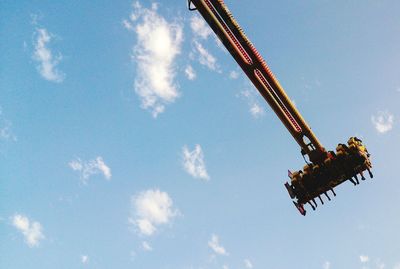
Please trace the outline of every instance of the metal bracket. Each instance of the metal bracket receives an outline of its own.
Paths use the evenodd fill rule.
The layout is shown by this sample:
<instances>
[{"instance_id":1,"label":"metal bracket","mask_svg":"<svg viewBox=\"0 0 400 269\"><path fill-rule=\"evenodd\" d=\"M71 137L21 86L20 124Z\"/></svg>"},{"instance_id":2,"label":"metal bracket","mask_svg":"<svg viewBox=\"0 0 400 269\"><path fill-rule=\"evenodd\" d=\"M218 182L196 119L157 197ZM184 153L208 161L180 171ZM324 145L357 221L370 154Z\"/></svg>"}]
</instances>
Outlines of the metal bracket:
<instances>
[{"instance_id":1,"label":"metal bracket","mask_svg":"<svg viewBox=\"0 0 400 269\"><path fill-rule=\"evenodd\" d=\"M301 149L301 153L304 160L307 165L310 165L310 163L311 162L307 161L306 156L310 157L309 156L304 150L305 149Z\"/></svg>"},{"instance_id":2,"label":"metal bracket","mask_svg":"<svg viewBox=\"0 0 400 269\"><path fill-rule=\"evenodd\" d=\"M190 11L194 11L197 10L197 9L193 3L193 1L192 0L188 0L188 8Z\"/></svg>"}]
</instances>

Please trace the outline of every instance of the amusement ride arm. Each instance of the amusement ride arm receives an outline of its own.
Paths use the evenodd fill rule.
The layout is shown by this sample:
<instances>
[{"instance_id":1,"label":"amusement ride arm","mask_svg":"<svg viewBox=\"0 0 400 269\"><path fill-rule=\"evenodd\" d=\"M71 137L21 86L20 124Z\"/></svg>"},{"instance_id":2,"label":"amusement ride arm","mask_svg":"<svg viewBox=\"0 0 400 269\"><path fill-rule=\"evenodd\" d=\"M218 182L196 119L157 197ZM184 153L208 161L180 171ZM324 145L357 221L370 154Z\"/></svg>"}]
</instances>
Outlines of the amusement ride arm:
<instances>
[{"instance_id":1,"label":"amusement ride arm","mask_svg":"<svg viewBox=\"0 0 400 269\"><path fill-rule=\"evenodd\" d=\"M311 162L316 163L322 162L326 156L326 152L324 148L294 105L257 50L244 33L222 0L188 0L190 8L192 2L196 8L200 13L251 81L260 93L268 103L296 141L300 145L303 155L308 155Z\"/></svg>"}]
</instances>

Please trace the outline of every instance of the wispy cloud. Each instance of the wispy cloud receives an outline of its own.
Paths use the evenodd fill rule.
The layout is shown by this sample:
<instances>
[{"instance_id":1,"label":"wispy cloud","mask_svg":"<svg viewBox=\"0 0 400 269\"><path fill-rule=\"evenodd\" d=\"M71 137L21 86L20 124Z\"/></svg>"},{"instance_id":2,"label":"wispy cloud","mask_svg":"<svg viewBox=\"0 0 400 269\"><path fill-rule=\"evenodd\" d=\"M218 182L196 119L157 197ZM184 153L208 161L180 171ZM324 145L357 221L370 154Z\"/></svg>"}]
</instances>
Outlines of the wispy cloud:
<instances>
[{"instance_id":1,"label":"wispy cloud","mask_svg":"<svg viewBox=\"0 0 400 269\"><path fill-rule=\"evenodd\" d=\"M208 245L212 250L215 254L221 255L228 256L229 254L224 247L220 244L218 235L212 234L211 238L208 242Z\"/></svg>"},{"instance_id":2,"label":"wispy cloud","mask_svg":"<svg viewBox=\"0 0 400 269\"><path fill-rule=\"evenodd\" d=\"M65 79L65 74L57 68L58 65L62 59L62 55L60 53L55 57L49 46L52 39L52 34L48 32L46 28L36 28L34 35L35 39L34 42L34 46L33 59L38 62L37 69L41 76L45 79L49 81L56 82L61 82Z\"/></svg>"},{"instance_id":3,"label":"wispy cloud","mask_svg":"<svg viewBox=\"0 0 400 269\"><path fill-rule=\"evenodd\" d=\"M377 259L376 262L376 268L379 269L384 269L385 267L385 263L379 259Z\"/></svg>"},{"instance_id":4,"label":"wispy cloud","mask_svg":"<svg viewBox=\"0 0 400 269\"><path fill-rule=\"evenodd\" d=\"M250 269L254 268L253 267L253 265L249 259L245 259L244 262L245 268Z\"/></svg>"},{"instance_id":5,"label":"wispy cloud","mask_svg":"<svg viewBox=\"0 0 400 269\"><path fill-rule=\"evenodd\" d=\"M81 258L81 263L83 264L87 264L89 261L89 257L86 255L82 255Z\"/></svg>"},{"instance_id":6,"label":"wispy cloud","mask_svg":"<svg viewBox=\"0 0 400 269\"><path fill-rule=\"evenodd\" d=\"M156 117L165 110L165 105L174 102L179 96L178 86L175 80L176 75L175 68L175 64L176 57L180 54L183 37L182 25L176 22L169 22L162 16L158 12L158 5L154 3L150 9L142 7L138 1L133 4L133 9L129 21L124 19L123 24L126 29L131 30L136 34L137 42L133 50L133 58L137 66L137 75L135 79L134 87L135 91L140 98L142 107L151 111L153 116Z\"/></svg>"},{"instance_id":7,"label":"wispy cloud","mask_svg":"<svg viewBox=\"0 0 400 269\"><path fill-rule=\"evenodd\" d=\"M132 23L129 21L125 19L122 21L122 23L123 27L128 30L132 30L134 29Z\"/></svg>"},{"instance_id":8,"label":"wispy cloud","mask_svg":"<svg viewBox=\"0 0 400 269\"><path fill-rule=\"evenodd\" d=\"M202 45L199 41L195 40L193 42L195 48L199 63L205 66L211 70L215 71L219 71L219 68L217 64L217 59Z\"/></svg>"},{"instance_id":9,"label":"wispy cloud","mask_svg":"<svg viewBox=\"0 0 400 269\"><path fill-rule=\"evenodd\" d=\"M369 261L369 257L365 255L360 255L359 258L361 263L365 263Z\"/></svg>"},{"instance_id":10,"label":"wispy cloud","mask_svg":"<svg viewBox=\"0 0 400 269\"><path fill-rule=\"evenodd\" d=\"M210 28L206 23L204 19L198 15L193 15L191 18L190 22L190 26L192 30L192 31L195 36L205 40L206 39L212 34L212 30Z\"/></svg>"},{"instance_id":11,"label":"wispy cloud","mask_svg":"<svg viewBox=\"0 0 400 269\"><path fill-rule=\"evenodd\" d=\"M204 155L201 146L197 144L194 149L193 151L190 151L186 145L184 146L182 151L183 153L183 166L186 172L195 178L199 178L208 181L210 178L207 171L204 159Z\"/></svg>"},{"instance_id":12,"label":"wispy cloud","mask_svg":"<svg viewBox=\"0 0 400 269\"><path fill-rule=\"evenodd\" d=\"M174 208L172 200L168 194L157 189L148 189L150 190L143 191L136 195L131 198L132 212L129 222L135 226L138 230L139 234L146 236L150 236L154 234L159 226L164 225L169 223L178 215L179 211Z\"/></svg>"},{"instance_id":13,"label":"wispy cloud","mask_svg":"<svg viewBox=\"0 0 400 269\"><path fill-rule=\"evenodd\" d=\"M322 85L321 81L317 78L313 79L306 79L305 77L301 77L301 81L302 80L304 84L304 88L308 91L310 90L314 90L319 89Z\"/></svg>"},{"instance_id":14,"label":"wispy cloud","mask_svg":"<svg viewBox=\"0 0 400 269\"><path fill-rule=\"evenodd\" d=\"M239 78L240 74L238 71L234 70L232 70L229 74L229 78L231 79L235 79L234 80Z\"/></svg>"},{"instance_id":15,"label":"wispy cloud","mask_svg":"<svg viewBox=\"0 0 400 269\"><path fill-rule=\"evenodd\" d=\"M362 269L367 269L371 268L376 269L382 269L389 268L396 269L400 269L400 263L395 263L393 267L389 266L386 266L385 262L380 258L378 257L372 257L365 255L360 255L359 258L360 262L362 265Z\"/></svg>"},{"instance_id":16,"label":"wispy cloud","mask_svg":"<svg viewBox=\"0 0 400 269\"><path fill-rule=\"evenodd\" d=\"M323 265L323 269L330 269L331 267L331 263L328 261L326 261Z\"/></svg>"},{"instance_id":17,"label":"wispy cloud","mask_svg":"<svg viewBox=\"0 0 400 269\"><path fill-rule=\"evenodd\" d=\"M98 157L92 160L87 161L83 161L79 158L76 159L69 162L69 166L72 170L80 172L81 176L81 178L84 184L87 184L88 179L93 175L97 174L101 174L108 180L110 180L112 176L110 167L106 165L102 157Z\"/></svg>"},{"instance_id":18,"label":"wispy cloud","mask_svg":"<svg viewBox=\"0 0 400 269\"><path fill-rule=\"evenodd\" d=\"M148 251L152 251L153 249L147 241L143 241L142 244L142 246L143 250Z\"/></svg>"},{"instance_id":19,"label":"wispy cloud","mask_svg":"<svg viewBox=\"0 0 400 269\"><path fill-rule=\"evenodd\" d=\"M3 113L1 105L0 108L0 140L3 141L17 141L17 138L14 134L12 130L12 125L11 121L10 121L3 116Z\"/></svg>"},{"instance_id":20,"label":"wispy cloud","mask_svg":"<svg viewBox=\"0 0 400 269\"><path fill-rule=\"evenodd\" d=\"M12 222L13 226L19 230L24 236L26 242L29 247L35 247L39 246L40 241L44 239L45 237L42 232L42 226L39 222L31 220L27 217L23 215L19 214L15 214L12 218Z\"/></svg>"},{"instance_id":21,"label":"wispy cloud","mask_svg":"<svg viewBox=\"0 0 400 269\"><path fill-rule=\"evenodd\" d=\"M253 89L246 89L242 91L241 91L239 96L245 99L249 107L249 111L251 115L255 118L259 118L265 115L265 111L263 107L262 107L257 99L256 95L256 91Z\"/></svg>"},{"instance_id":22,"label":"wispy cloud","mask_svg":"<svg viewBox=\"0 0 400 269\"><path fill-rule=\"evenodd\" d=\"M31 22L31 24L36 26L37 24L38 26L39 20L43 18L43 15L41 14L30 14Z\"/></svg>"},{"instance_id":23,"label":"wispy cloud","mask_svg":"<svg viewBox=\"0 0 400 269\"><path fill-rule=\"evenodd\" d=\"M185 69L185 73L186 77L190 80L194 80L196 77L197 76L195 71L191 65L188 65Z\"/></svg>"},{"instance_id":24,"label":"wispy cloud","mask_svg":"<svg viewBox=\"0 0 400 269\"><path fill-rule=\"evenodd\" d=\"M193 45L193 52L191 53L191 57L197 60L200 64L205 66L209 69L214 71L221 72L221 71L217 63L216 57L209 52L210 51L205 48L204 44L208 39L212 33L212 31L206 23L203 18L202 19L199 15L195 15L191 17L190 25L193 35L192 43Z\"/></svg>"},{"instance_id":25,"label":"wispy cloud","mask_svg":"<svg viewBox=\"0 0 400 269\"><path fill-rule=\"evenodd\" d=\"M375 128L379 133L383 134L388 132L391 130L392 130L394 123L394 115L392 114L388 111L379 111L376 115L372 115L371 118L371 120Z\"/></svg>"},{"instance_id":26,"label":"wispy cloud","mask_svg":"<svg viewBox=\"0 0 400 269\"><path fill-rule=\"evenodd\" d=\"M261 116L265 113L263 109L258 103L255 103L251 106L250 111L250 112L254 118L257 118Z\"/></svg>"}]
</instances>

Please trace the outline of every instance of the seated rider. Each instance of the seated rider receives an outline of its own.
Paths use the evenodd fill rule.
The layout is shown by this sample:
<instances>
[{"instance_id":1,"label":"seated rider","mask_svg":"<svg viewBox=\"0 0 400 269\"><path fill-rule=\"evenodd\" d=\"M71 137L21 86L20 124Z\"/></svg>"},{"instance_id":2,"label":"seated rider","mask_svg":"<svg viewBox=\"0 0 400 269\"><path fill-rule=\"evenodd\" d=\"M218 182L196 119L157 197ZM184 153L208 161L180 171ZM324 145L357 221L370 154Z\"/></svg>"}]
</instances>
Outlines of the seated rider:
<instances>
[{"instance_id":1,"label":"seated rider","mask_svg":"<svg viewBox=\"0 0 400 269\"><path fill-rule=\"evenodd\" d=\"M301 170L297 172L294 172L292 175L291 184L293 188L294 193L297 198L304 197L305 195L305 191L301 181L303 172Z\"/></svg>"},{"instance_id":2,"label":"seated rider","mask_svg":"<svg viewBox=\"0 0 400 269\"><path fill-rule=\"evenodd\" d=\"M336 147L338 164L340 170L344 172L344 177L350 181L355 185L359 184L359 182L355 172L354 171L350 156L350 152L348 147L344 144L338 144L337 149ZM355 179L354 181L353 177L354 175Z\"/></svg>"}]
</instances>

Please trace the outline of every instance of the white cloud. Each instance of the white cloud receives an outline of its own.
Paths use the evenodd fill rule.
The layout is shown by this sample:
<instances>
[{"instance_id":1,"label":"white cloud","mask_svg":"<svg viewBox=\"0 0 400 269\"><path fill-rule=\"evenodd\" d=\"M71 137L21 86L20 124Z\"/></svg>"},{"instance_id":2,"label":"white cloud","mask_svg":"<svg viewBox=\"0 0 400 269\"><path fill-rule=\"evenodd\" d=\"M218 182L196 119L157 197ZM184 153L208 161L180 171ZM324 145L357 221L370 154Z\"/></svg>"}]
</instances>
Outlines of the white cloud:
<instances>
[{"instance_id":1,"label":"white cloud","mask_svg":"<svg viewBox=\"0 0 400 269\"><path fill-rule=\"evenodd\" d=\"M330 269L331 267L331 263L328 261L326 261L323 265L323 269Z\"/></svg>"},{"instance_id":2,"label":"white cloud","mask_svg":"<svg viewBox=\"0 0 400 269\"><path fill-rule=\"evenodd\" d=\"M143 241L142 244L142 246L143 250L148 251L152 251L153 249L147 241Z\"/></svg>"},{"instance_id":3,"label":"white cloud","mask_svg":"<svg viewBox=\"0 0 400 269\"><path fill-rule=\"evenodd\" d=\"M138 40L133 51L133 58L137 65L137 74L134 85L135 91L141 99L141 104L142 108L150 110L155 118L165 110L165 105L174 102L179 96L178 86L175 81L176 73L175 63L176 57L180 54L183 37L182 25L175 22L169 22L157 12L157 4L153 4L151 9L143 8L138 1L133 4L133 10L130 16L130 21L124 20L123 23L124 27L134 31Z\"/></svg>"},{"instance_id":4,"label":"white cloud","mask_svg":"<svg viewBox=\"0 0 400 269\"><path fill-rule=\"evenodd\" d=\"M39 14L30 14L31 22L32 25L38 25L39 20L42 19L43 16Z\"/></svg>"},{"instance_id":5,"label":"white cloud","mask_svg":"<svg viewBox=\"0 0 400 269\"><path fill-rule=\"evenodd\" d=\"M399 263L395 265L393 269L400 269L400 263ZM399 91L400 91L400 90L399 89Z\"/></svg>"},{"instance_id":6,"label":"white cloud","mask_svg":"<svg viewBox=\"0 0 400 269\"><path fill-rule=\"evenodd\" d=\"M0 105L0 140L9 141L17 141L17 139L12 130L12 122L4 118L2 108Z\"/></svg>"},{"instance_id":7,"label":"white cloud","mask_svg":"<svg viewBox=\"0 0 400 269\"><path fill-rule=\"evenodd\" d=\"M376 262L377 269L384 269L385 267L385 265L379 258Z\"/></svg>"},{"instance_id":8,"label":"white cloud","mask_svg":"<svg viewBox=\"0 0 400 269\"><path fill-rule=\"evenodd\" d=\"M394 115L387 111L380 111L375 115L371 116L371 120L375 128L378 132L383 134L386 133L392 129L394 124Z\"/></svg>"},{"instance_id":9,"label":"white cloud","mask_svg":"<svg viewBox=\"0 0 400 269\"><path fill-rule=\"evenodd\" d=\"M252 114L254 118L257 118L261 116L265 113L262 107L257 103L253 103L253 104L250 109L250 113Z\"/></svg>"},{"instance_id":10,"label":"white cloud","mask_svg":"<svg viewBox=\"0 0 400 269\"><path fill-rule=\"evenodd\" d=\"M62 58L61 54L55 57L52 52L48 46L52 39L52 35L44 28L37 28L35 32L34 51L33 55L33 59L38 62L37 69L42 77L49 81L56 82L61 82L65 79L65 74L57 69L57 66L60 62Z\"/></svg>"},{"instance_id":11,"label":"white cloud","mask_svg":"<svg viewBox=\"0 0 400 269\"><path fill-rule=\"evenodd\" d=\"M194 40L193 43L198 54L198 59L199 63L205 66L211 70L220 72L219 71L219 68L217 64L217 60L201 43L196 40Z\"/></svg>"},{"instance_id":12,"label":"white cloud","mask_svg":"<svg viewBox=\"0 0 400 269\"><path fill-rule=\"evenodd\" d=\"M316 90L320 88L322 86L322 82L317 78L312 79L310 78L301 77L301 81L302 80L304 84L304 88L308 91L312 90Z\"/></svg>"},{"instance_id":13,"label":"white cloud","mask_svg":"<svg viewBox=\"0 0 400 269\"><path fill-rule=\"evenodd\" d=\"M234 70L232 70L229 74L229 78L234 79L238 79L240 75L240 73L238 71Z\"/></svg>"},{"instance_id":14,"label":"white cloud","mask_svg":"<svg viewBox=\"0 0 400 269\"><path fill-rule=\"evenodd\" d=\"M252 89L247 89L242 91L241 90L240 96L244 98L248 104L250 114L255 118L259 118L265 115L265 111L264 109L259 103L256 96L256 92Z\"/></svg>"},{"instance_id":15,"label":"white cloud","mask_svg":"<svg viewBox=\"0 0 400 269\"><path fill-rule=\"evenodd\" d=\"M125 29L126 28L128 30L133 30L133 26L128 20L124 19L122 22L122 23Z\"/></svg>"},{"instance_id":16,"label":"white cloud","mask_svg":"<svg viewBox=\"0 0 400 269\"><path fill-rule=\"evenodd\" d=\"M245 267L248 269L252 269L253 267L253 265L249 259L245 259L244 262Z\"/></svg>"},{"instance_id":17,"label":"white cloud","mask_svg":"<svg viewBox=\"0 0 400 269\"><path fill-rule=\"evenodd\" d=\"M185 69L185 73L186 77L190 80L194 80L196 77L197 76L195 71L191 65L188 65Z\"/></svg>"},{"instance_id":18,"label":"white cloud","mask_svg":"<svg viewBox=\"0 0 400 269\"><path fill-rule=\"evenodd\" d=\"M103 160L103 158L99 156L95 159L85 162L78 158L69 162L69 165L72 170L77 171L81 173L81 178L85 184L86 184L89 178L93 175L101 173L108 180L110 180L112 176L110 167L107 166Z\"/></svg>"},{"instance_id":19,"label":"white cloud","mask_svg":"<svg viewBox=\"0 0 400 269\"><path fill-rule=\"evenodd\" d=\"M224 265L223 264L222 269L228 269L230 268L226 265Z\"/></svg>"},{"instance_id":20,"label":"white cloud","mask_svg":"<svg viewBox=\"0 0 400 269\"><path fill-rule=\"evenodd\" d=\"M190 26L194 37L193 37L192 41L193 47L193 51L190 56L193 58L197 58L196 60L202 65L206 66L209 69L214 71L221 72L221 71L217 63L216 57L211 54L205 47L202 42L205 42L210 36L213 33L209 26L206 23L203 18L198 15L191 16ZM220 42L216 44L222 43L216 38L214 39Z\"/></svg>"},{"instance_id":21,"label":"white cloud","mask_svg":"<svg viewBox=\"0 0 400 269\"><path fill-rule=\"evenodd\" d=\"M208 246L212 249L215 254L228 256L229 254L221 244L220 245L219 239L217 235L213 234L208 242Z\"/></svg>"},{"instance_id":22,"label":"white cloud","mask_svg":"<svg viewBox=\"0 0 400 269\"><path fill-rule=\"evenodd\" d=\"M186 172L188 173L195 178L199 178L208 181L210 178L207 172L206 165L205 167L204 155L201 146L197 144L194 150L190 151L186 145L183 148L183 166Z\"/></svg>"},{"instance_id":23,"label":"white cloud","mask_svg":"<svg viewBox=\"0 0 400 269\"><path fill-rule=\"evenodd\" d=\"M149 236L153 235L157 230L158 226L167 224L171 222L173 218L178 215L178 210L173 207L173 202L168 193L157 190L159 189L154 190L150 189L150 190L143 191L136 195L131 198L131 203L134 211L129 219L129 222L134 225L138 228L138 232L142 235Z\"/></svg>"},{"instance_id":24,"label":"white cloud","mask_svg":"<svg viewBox=\"0 0 400 269\"><path fill-rule=\"evenodd\" d=\"M86 255L82 255L81 258L81 263L83 264L87 264L89 261L89 257Z\"/></svg>"},{"instance_id":25,"label":"white cloud","mask_svg":"<svg viewBox=\"0 0 400 269\"><path fill-rule=\"evenodd\" d=\"M365 255L360 255L359 258L361 263L365 263L369 261L369 257Z\"/></svg>"},{"instance_id":26,"label":"white cloud","mask_svg":"<svg viewBox=\"0 0 400 269\"><path fill-rule=\"evenodd\" d=\"M198 15L195 15L191 17L190 25L193 33L194 35L203 39L207 39L212 33L212 31L203 18Z\"/></svg>"},{"instance_id":27,"label":"white cloud","mask_svg":"<svg viewBox=\"0 0 400 269\"><path fill-rule=\"evenodd\" d=\"M29 247L35 247L39 245L40 241L44 239L45 237L42 232L42 227L40 223L36 221L32 221L27 217L23 215L19 214L15 214L12 218L12 222L13 226L19 230L24 236L25 240Z\"/></svg>"}]
</instances>

